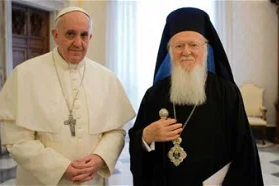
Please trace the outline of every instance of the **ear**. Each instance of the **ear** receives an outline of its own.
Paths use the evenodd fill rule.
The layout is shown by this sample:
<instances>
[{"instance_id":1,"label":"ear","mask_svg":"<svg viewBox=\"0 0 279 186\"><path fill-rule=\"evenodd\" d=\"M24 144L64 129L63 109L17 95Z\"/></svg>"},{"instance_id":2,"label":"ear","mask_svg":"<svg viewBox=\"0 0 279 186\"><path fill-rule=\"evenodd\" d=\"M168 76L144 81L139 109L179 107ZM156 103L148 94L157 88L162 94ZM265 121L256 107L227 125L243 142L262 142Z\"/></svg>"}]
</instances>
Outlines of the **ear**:
<instances>
[{"instance_id":1,"label":"ear","mask_svg":"<svg viewBox=\"0 0 279 186\"><path fill-rule=\"evenodd\" d=\"M89 39L90 41L93 35L92 32L89 36Z\"/></svg>"},{"instance_id":2,"label":"ear","mask_svg":"<svg viewBox=\"0 0 279 186\"><path fill-rule=\"evenodd\" d=\"M57 45L58 36L58 33L56 29L52 29L51 32L54 40Z\"/></svg>"}]
</instances>

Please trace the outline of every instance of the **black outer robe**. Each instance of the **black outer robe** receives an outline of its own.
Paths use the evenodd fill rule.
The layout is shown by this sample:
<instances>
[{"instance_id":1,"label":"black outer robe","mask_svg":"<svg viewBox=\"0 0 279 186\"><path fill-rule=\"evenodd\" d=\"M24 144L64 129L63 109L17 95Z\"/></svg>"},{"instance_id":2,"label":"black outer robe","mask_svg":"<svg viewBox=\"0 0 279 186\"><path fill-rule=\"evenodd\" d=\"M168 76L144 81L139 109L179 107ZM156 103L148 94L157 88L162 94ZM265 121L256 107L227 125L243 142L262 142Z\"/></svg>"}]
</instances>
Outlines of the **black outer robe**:
<instances>
[{"instance_id":1,"label":"black outer robe","mask_svg":"<svg viewBox=\"0 0 279 186\"><path fill-rule=\"evenodd\" d=\"M178 167L174 166L167 156L168 152L173 145L172 142L155 142L155 151L147 152L142 145L142 132L145 127L155 121L159 120L159 110L164 107L170 112L169 117L174 118L173 113L173 108L169 98L170 86L170 77L164 79L160 81L147 90L141 103L135 124L129 131L130 143L129 150L131 159L130 163L134 186L194 186L202 185L202 182L219 170L228 163L232 162L222 185L227 186L263 186L263 180L258 153L249 125L245 111L241 95L236 85L213 74L209 73L206 82L206 91L207 99L206 103L196 108L190 120L181 135L182 139L181 145L188 154L186 158ZM193 107L191 106L176 106L176 112L178 122L184 124Z\"/></svg>"}]
</instances>

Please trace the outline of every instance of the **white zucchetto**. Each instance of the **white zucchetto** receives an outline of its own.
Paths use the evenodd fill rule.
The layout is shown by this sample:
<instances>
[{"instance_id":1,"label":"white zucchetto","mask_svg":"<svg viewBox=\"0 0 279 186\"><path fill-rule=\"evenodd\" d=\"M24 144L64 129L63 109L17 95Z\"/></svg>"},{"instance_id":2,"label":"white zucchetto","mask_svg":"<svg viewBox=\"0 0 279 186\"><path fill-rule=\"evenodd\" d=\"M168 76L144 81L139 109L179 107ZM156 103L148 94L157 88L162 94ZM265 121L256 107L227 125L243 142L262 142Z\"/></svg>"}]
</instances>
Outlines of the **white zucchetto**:
<instances>
[{"instance_id":1,"label":"white zucchetto","mask_svg":"<svg viewBox=\"0 0 279 186\"><path fill-rule=\"evenodd\" d=\"M56 23L57 19L65 14L76 11L82 12L88 16L90 18L89 14L83 9L79 7L71 6L72 7L68 7L64 8L61 10L60 11L56 17L55 20Z\"/></svg>"}]
</instances>

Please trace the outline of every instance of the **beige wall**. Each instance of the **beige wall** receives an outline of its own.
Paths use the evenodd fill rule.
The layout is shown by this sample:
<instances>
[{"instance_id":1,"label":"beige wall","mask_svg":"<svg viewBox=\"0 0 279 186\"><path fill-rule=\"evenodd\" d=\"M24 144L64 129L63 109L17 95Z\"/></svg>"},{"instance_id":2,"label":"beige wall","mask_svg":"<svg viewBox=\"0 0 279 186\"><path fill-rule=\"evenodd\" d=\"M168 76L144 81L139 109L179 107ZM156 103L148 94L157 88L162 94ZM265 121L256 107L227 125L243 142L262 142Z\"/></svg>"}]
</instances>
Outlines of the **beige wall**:
<instances>
[{"instance_id":1,"label":"beige wall","mask_svg":"<svg viewBox=\"0 0 279 186\"><path fill-rule=\"evenodd\" d=\"M105 55L105 51L106 45L105 47L106 39L106 27L107 1L103 0L104 1L98 0L99 1L94 0L88 1L84 0L81 4L81 8L85 9L90 15L92 17L93 21L93 36L90 42L90 45L86 56L93 60L104 65L105 65L106 59ZM79 6L79 1L75 0L70 0L69 2L69 6Z\"/></svg>"},{"instance_id":2,"label":"beige wall","mask_svg":"<svg viewBox=\"0 0 279 186\"><path fill-rule=\"evenodd\" d=\"M277 33L278 32L277 23L276 6L267 0L255 1L234 1L233 4L232 43L232 57L231 64L236 83L240 85L247 82L251 82L257 84L265 89L264 102L267 108L268 108L267 117L269 124L275 124L275 109L274 104L277 98L278 76L277 51L278 44Z\"/></svg>"}]
</instances>

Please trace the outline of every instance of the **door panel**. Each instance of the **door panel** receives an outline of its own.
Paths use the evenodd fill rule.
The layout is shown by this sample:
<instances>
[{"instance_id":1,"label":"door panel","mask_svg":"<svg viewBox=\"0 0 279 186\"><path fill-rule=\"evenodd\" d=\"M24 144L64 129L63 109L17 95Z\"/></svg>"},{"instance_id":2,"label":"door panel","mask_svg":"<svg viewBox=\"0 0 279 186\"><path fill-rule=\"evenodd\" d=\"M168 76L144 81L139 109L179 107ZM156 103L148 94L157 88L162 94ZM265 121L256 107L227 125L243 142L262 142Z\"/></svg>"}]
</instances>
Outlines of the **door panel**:
<instances>
[{"instance_id":1,"label":"door panel","mask_svg":"<svg viewBox=\"0 0 279 186\"><path fill-rule=\"evenodd\" d=\"M22 5L16 3L12 3L12 18L13 54L13 68L25 61L32 58L43 54L49 52L49 12Z\"/></svg>"}]
</instances>

